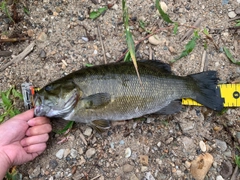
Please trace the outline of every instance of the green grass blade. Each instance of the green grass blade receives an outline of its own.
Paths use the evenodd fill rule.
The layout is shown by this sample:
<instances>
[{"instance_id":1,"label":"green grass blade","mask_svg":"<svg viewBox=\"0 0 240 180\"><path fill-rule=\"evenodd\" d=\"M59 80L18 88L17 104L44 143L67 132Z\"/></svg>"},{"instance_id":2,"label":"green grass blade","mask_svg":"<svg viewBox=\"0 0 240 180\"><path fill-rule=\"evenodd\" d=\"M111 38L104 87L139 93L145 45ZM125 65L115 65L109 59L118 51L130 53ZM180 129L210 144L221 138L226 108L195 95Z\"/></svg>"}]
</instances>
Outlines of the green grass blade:
<instances>
[{"instance_id":1,"label":"green grass blade","mask_svg":"<svg viewBox=\"0 0 240 180\"><path fill-rule=\"evenodd\" d=\"M175 22L174 24L174 28L173 31L174 35L176 35L178 30L178 23Z\"/></svg>"},{"instance_id":2,"label":"green grass blade","mask_svg":"<svg viewBox=\"0 0 240 180\"><path fill-rule=\"evenodd\" d=\"M61 130L56 130L52 131L55 132L57 134L63 134L69 129L71 129L74 123L74 121L69 121L67 125Z\"/></svg>"},{"instance_id":3,"label":"green grass blade","mask_svg":"<svg viewBox=\"0 0 240 180\"><path fill-rule=\"evenodd\" d=\"M24 6L23 5L23 10L25 14L29 16L30 14L30 12L28 8Z\"/></svg>"},{"instance_id":4,"label":"green grass blade","mask_svg":"<svg viewBox=\"0 0 240 180\"><path fill-rule=\"evenodd\" d=\"M128 51L125 56L124 58L124 62L130 62L131 60L130 52Z\"/></svg>"},{"instance_id":5,"label":"green grass blade","mask_svg":"<svg viewBox=\"0 0 240 180\"><path fill-rule=\"evenodd\" d=\"M108 8L109 7L102 7L104 8L100 8L96 11L91 12L89 16L91 20L92 19L95 20L97 18L105 12Z\"/></svg>"},{"instance_id":6,"label":"green grass blade","mask_svg":"<svg viewBox=\"0 0 240 180\"><path fill-rule=\"evenodd\" d=\"M231 53L228 48L224 47L223 48L224 52L227 57L231 62L235 64L240 65L240 62L236 61Z\"/></svg>"},{"instance_id":7,"label":"green grass blade","mask_svg":"<svg viewBox=\"0 0 240 180\"><path fill-rule=\"evenodd\" d=\"M142 84L138 70L137 61L136 62L135 46L132 36L132 35L129 28L129 22L128 9L126 5L126 0L122 0L123 19L125 31L126 38L129 52L130 52L130 55L132 59L134 66L136 70L137 75L141 84Z\"/></svg>"},{"instance_id":8,"label":"green grass blade","mask_svg":"<svg viewBox=\"0 0 240 180\"><path fill-rule=\"evenodd\" d=\"M160 5L160 4L159 0L156 0L155 3L155 5L159 12L164 21L168 23L173 23L173 21L171 21L168 15L168 14L165 13L162 9Z\"/></svg>"},{"instance_id":9,"label":"green grass blade","mask_svg":"<svg viewBox=\"0 0 240 180\"><path fill-rule=\"evenodd\" d=\"M194 37L186 44L185 48L182 52L180 56L171 61L171 63L172 63L184 57L185 57L190 54L195 47L196 46L196 42L199 38L199 36L197 32L195 32L194 35Z\"/></svg>"}]
</instances>

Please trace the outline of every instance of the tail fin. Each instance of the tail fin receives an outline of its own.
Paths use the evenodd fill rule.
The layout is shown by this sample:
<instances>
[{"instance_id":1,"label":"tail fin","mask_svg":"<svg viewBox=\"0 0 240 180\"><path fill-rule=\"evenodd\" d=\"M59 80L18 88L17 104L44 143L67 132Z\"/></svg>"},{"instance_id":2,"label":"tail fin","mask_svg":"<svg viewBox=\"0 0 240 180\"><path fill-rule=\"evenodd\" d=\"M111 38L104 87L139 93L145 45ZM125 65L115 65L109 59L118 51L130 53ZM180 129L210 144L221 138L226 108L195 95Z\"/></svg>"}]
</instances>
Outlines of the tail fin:
<instances>
[{"instance_id":1,"label":"tail fin","mask_svg":"<svg viewBox=\"0 0 240 180\"><path fill-rule=\"evenodd\" d=\"M191 77L196 81L198 87L198 93L197 93L195 98L193 99L205 106L209 108L217 111L221 111L223 107L224 100L221 96L220 92L220 88L217 85L218 78L217 77L217 72L215 71L208 71L200 73L189 75Z\"/></svg>"}]
</instances>

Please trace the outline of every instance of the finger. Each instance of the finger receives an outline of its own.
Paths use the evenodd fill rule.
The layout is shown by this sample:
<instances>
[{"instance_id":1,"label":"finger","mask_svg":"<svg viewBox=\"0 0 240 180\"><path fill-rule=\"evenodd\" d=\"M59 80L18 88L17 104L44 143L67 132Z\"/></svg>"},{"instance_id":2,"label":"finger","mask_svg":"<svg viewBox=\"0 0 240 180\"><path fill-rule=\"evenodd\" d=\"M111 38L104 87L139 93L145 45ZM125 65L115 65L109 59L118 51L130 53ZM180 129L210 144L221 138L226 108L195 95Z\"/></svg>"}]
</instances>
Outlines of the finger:
<instances>
[{"instance_id":1,"label":"finger","mask_svg":"<svg viewBox=\"0 0 240 180\"><path fill-rule=\"evenodd\" d=\"M24 150L28 153L37 153L39 155L45 150L47 146L46 143L38 143L40 144L36 144L24 147Z\"/></svg>"},{"instance_id":2,"label":"finger","mask_svg":"<svg viewBox=\"0 0 240 180\"><path fill-rule=\"evenodd\" d=\"M48 133L52 131L52 126L49 124L44 124L42 125L34 126L28 129L26 133L27 136L34 136L43 134Z\"/></svg>"},{"instance_id":3,"label":"finger","mask_svg":"<svg viewBox=\"0 0 240 180\"><path fill-rule=\"evenodd\" d=\"M27 121L32 118L34 117L34 110L32 109L29 110L15 116L13 119L23 120Z\"/></svg>"},{"instance_id":4,"label":"finger","mask_svg":"<svg viewBox=\"0 0 240 180\"><path fill-rule=\"evenodd\" d=\"M32 145L42 143L48 142L46 141L49 139L49 135L47 134L40 134L42 135L33 136L22 139L21 142L20 142L23 147Z\"/></svg>"},{"instance_id":5,"label":"finger","mask_svg":"<svg viewBox=\"0 0 240 180\"><path fill-rule=\"evenodd\" d=\"M31 119L28 121L28 125L31 126L35 126L45 124L50 124L50 120L46 117L38 117Z\"/></svg>"}]
</instances>

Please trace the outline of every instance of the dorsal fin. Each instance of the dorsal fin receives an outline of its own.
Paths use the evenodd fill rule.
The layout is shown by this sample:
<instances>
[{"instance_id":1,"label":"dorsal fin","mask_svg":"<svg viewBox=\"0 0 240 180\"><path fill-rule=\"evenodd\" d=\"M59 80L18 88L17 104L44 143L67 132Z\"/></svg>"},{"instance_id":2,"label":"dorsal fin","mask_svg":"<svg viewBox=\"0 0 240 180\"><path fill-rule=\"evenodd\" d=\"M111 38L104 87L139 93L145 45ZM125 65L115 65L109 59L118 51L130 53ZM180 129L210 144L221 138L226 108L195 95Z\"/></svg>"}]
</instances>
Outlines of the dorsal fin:
<instances>
[{"instance_id":1,"label":"dorsal fin","mask_svg":"<svg viewBox=\"0 0 240 180\"><path fill-rule=\"evenodd\" d=\"M160 69L165 72L168 73L172 73L171 70L171 66L169 64L162 62L159 60L141 60L137 62L141 62L148 65L153 66Z\"/></svg>"}]
</instances>

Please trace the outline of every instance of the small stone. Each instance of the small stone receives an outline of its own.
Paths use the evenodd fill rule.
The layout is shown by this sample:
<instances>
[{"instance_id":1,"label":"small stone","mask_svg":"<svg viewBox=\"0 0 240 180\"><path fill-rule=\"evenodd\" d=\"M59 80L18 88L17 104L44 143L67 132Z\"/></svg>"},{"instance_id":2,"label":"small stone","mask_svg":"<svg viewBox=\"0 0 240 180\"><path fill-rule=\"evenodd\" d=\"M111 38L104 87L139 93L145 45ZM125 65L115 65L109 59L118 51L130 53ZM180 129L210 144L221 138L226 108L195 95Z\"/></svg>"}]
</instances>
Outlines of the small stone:
<instances>
[{"instance_id":1,"label":"small stone","mask_svg":"<svg viewBox=\"0 0 240 180\"><path fill-rule=\"evenodd\" d=\"M215 138L216 146L219 147L222 152L226 151L227 150L227 146L226 142L216 139Z\"/></svg>"},{"instance_id":2,"label":"small stone","mask_svg":"<svg viewBox=\"0 0 240 180\"><path fill-rule=\"evenodd\" d=\"M168 9L168 7L165 2L161 1L160 4L162 10L166 13Z\"/></svg>"},{"instance_id":3,"label":"small stone","mask_svg":"<svg viewBox=\"0 0 240 180\"><path fill-rule=\"evenodd\" d=\"M87 127L83 134L87 136L91 136L92 132L92 128L88 127Z\"/></svg>"},{"instance_id":4,"label":"small stone","mask_svg":"<svg viewBox=\"0 0 240 180\"><path fill-rule=\"evenodd\" d=\"M148 156L146 155L141 155L139 156L140 160L140 163L145 166L148 166Z\"/></svg>"},{"instance_id":5,"label":"small stone","mask_svg":"<svg viewBox=\"0 0 240 180\"><path fill-rule=\"evenodd\" d=\"M148 167L146 166L141 166L141 172L145 172L148 171Z\"/></svg>"},{"instance_id":6,"label":"small stone","mask_svg":"<svg viewBox=\"0 0 240 180\"><path fill-rule=\"evenodd\" d=\"M238 16L240 13L240 7L238 7L235 9L235 12Z\"/></svg>"},{"instance_id":7,"label":"small stone","mask_svg":"<svg viewBox=\"0 0 240 180\"><path fill-rule=\"evenodd\" d=\"M135 167L129 164L125 164L123 167L123 172L132 172L134 168Z\"/></svg>"},{"instance_id":8,"label":"small stone","mask_svg":"<svg viewBox=\"0 0 240 180\"><path fill-rule=\"evenodd\" d=\"M233 167L231 162L227 160L227 161L222 162L221 169L220 173L223 177L224 178L226 179L231 176L233 171Z\"/></svg>"},{"instance_id":9,"label":"small stone","mask_svg":"<svg viewBox=\"0 0 240 180\"><path fill-rule=\"evenodd\" d=\"M148 39L149 43L153 45L157 45L161 44L162 41L160 39L157 35L152 35L154 36L150 36Z\"/></svg>"},{"instance_id":10,"label":"small stone","mask_svg":"<svg viewBox=\"0 0 240 180\"><path fill-rule=\"evenodd\" d=\"M111 58L110 52L109 54L107 51L106 56L109 58Z\"/></svg>"},{"instance_id":11,"label":"small stone","mask_svg":"<svg viewBox=\"0 0 240 180\"><path fill-rule=\"evenodd\" d=\"M80 156L80 159L78 161L78 165L81 165L85 163L86 161L83 156Z\"/></svg>"},{"instance_id":12,"label":"small stone","mask_svg":"<svg viewBox=\"0 0 240 180\"><path fill-rule=\"evenodd\" d=\"M135 174L132 174L130 178L130 180L139 180Z\"/></svg>"},{"instance_id":13,"label":"small stone","mask_svg":"<svg viewBox=\"0 0 240 180\"><path fill-rule=\"evenodd\" d=\"M47 39L47 34L46 36L45 32L41 32L37 37L37 41L41 42L45 42Z\"/></svg>"},{"instance_id":14,"label":"small stone","mask_svg":"<svg viewBox=\"0 0 240 180\"><path fill-rule=\"evenodd\" d=\"M60 149L56 154L56 156L58 159L62 159L64 154L65 149Z\"/></svg>"},{"instance_id":15,"label":"small stone","mask_svg":"<svg viewBox=\"0 0 240 180\"><path fill-rule=\"evenodd\" d=\"M186 149L186 151L190 151L195 148L194 144L193 139L192 139L188 137L183 137L182 140L183 146L184 144L184 149Z\"/></svg>"},{"instance_id":16,"label":"small stone","mask_svg":"<svg viewBox=\"0 0 240 180\"><path fill-rule=\"evenodd\" d=\"M43 49L41 50L40 51L40 58L44 59L45 57L46 59L46 53Z\"/></svg>"},{"instance_id":17,"label":"small stone","mask_svg":"<svg viewBox=\"0 0 240 180\"><path fill-rule=\"evenodd\" d=\"M207 153L203 154L202 154L198 156L195 160L193 160L191 164L190 171L193 177L197 180L204 180L205 177L211 167L213 163L213 156L211 154Z\"/></svg>"},{"instance_id":18,"label":"small stone","mask_svg":"<svg viewBox=\"0 0 240 180\"><path fill-rule=\"evenodd\" d=\"M224 180L224 178L220 175L219 174L216 178L216 180Z\"/></svg>"},{"instance_id":19,"label":"small stone","mask_svg":"<svg viewBox=\"0 0 240 180\"><path fill-rule=\"evenodd\" d=\"M78 154L77 150L73 149L71 149L70 156L71 154L72 158L76 158Z\"/></svg>"},{"instance_id":20,"label":"small stone","mask_svg":"<svg viewBox=\"0 0 240 180\"><path fill-rule=\"evenodd\" d=\"M70 153L70 149L65 149L63 157L66 158Z\"/></svg>"},{"instance_id":21,"label":"small stone","mask_svg":"<svg viewBox=\"0 0 240 180\"><path fill-rule=\"evenodd\" d=\"M200 148L202 152L206 152L207 146L206 148L206 144L202 141L200 141L199 144Z\"/></svg>"},{"instance_id":22,"label":"small stone","mask_svg":"<svg viewBox=\"0 0 240 180\"><path fill-rule=\"evenodd\" d=\"M187 161L185 161L185 166L188 170L191 166L191 162Z\"/></svg>"},{"instance_id":23,"label":"small stone","mask_svg":"<svg viewBox=\"0 0 240 180\"><path fill-rule=\"evenodd\" d=\"M120 9L119 8L119 6L115 3L111 8L111 9L116 10Z\"/></svg>"},{"instance_id":24,"label":"small stone","mask_svg":"<svg viewBox=\"0 0 240 180\"><path fill-rule=\"evenodd\" d=\"M170 138L166 140L166 144L168 145L169 144L173 141L173 137L170 137Z\"/></svg>"},{"instance_id":25,"label":"small stone","mask_svg":"<svg viewBox=\"0 0 240 180\"><path fill-rule=\"evenodd\" d=\"M53 12L53 16L58 16L59 13L55 12Z\"/></svg>"},{"instance_id":26,"label":"small stone","mask_svg":"<svg viewBox=\"0 0 240 180\"><path fill-rule=\"evenodd\" d=\"M175 54L177 53L175 49L171 46L169 46L168 49L170 53Z\"/></svg>"},{"instance_id":27,"label":"small stone","mask_svg":"<svg viewBox=\"0 0 240 180\"><path fill-rule=\"evenodd\" d=\"M39 164L33 171L30 175L31 178L35 178L39 176L41 172L41 169Z\"/></svg>"},{"instance_id":28,"label":"small stone","mask_svg":"<svg viewBox=\"0 0 240 180\"><path fill-rule=\"evenodd\" d=\"M155 179L151 173L152 172L146 172L145 176L146 180L155 180Z\"/></svg>"},{"instance_id":29,"label":"small stone","mask_svg":"<svg viewBox=\"0 0 240 180\"><path fill-rule=\"evenodd\" d=\"M33 37L34 33L32 29L28 29L27 33L29 37Z\"/></svg>"},{"instance_id":30,"label":"small stone","mask_svg":"<svg viewBox=\"0 0 240 180\"><path fill-rule=\"evenodd\" d=\"M80 147L78 151L78 152L80 155L83 154L83 149Z\"/></svg>"},{"instance_id":31,"label":"small stone","mask_svg":"<svg viewBox=\"0 0 240 180\"><path fill-rule=\"evenodd\" d=\"M130 148L126 148L125 153L125 157L128 158L131 156L131 149Z\"/></svg>"},{"instance_id":32,"label":"small stone","mask_svg":"<svg viewBox=\"0 0 240 180\"><path fill-rule=\"evenodd\" d=\"M226 157L230 157L231 159L232 155L232 153L229 149L229 151L226 151L223 153Z\"/></svg>"},{"instance_id":33,"label":"small stone","mask_svg":"<svg viewBox=\"0 0 240 180\"><path fill-rule=\"evenodd\" d=\"M230 11L228 14L228 15L230 19L235 18L237 14L233 11Z\"/></svg>"},{"instance_id":34,"label":"small stone","mask_svg":"<svg viewBox=\"0 0 240 180\"><path fill-rule=\"evenodd\" d=\"M157 145L159 148L161 146L161 142L158 142Z\"/></svg>"},{"instance_id":35,"label":"small stone","mask_svg":"<svg viewBox=\"0 0 240 180\"><path fill-rule=\"evenodd\" d=\"M86 153L87 158L91 158L96 152L97 151L93 148L91 148L87 150Z\"/></svg>"},{"instance_id":36,"label":"small stone","mask_svg":"<svg viewBox=\"0 0 240 180\"><path fill-rule=\"evenodd\" d=\"M54 159L49 161L49 166L51 169L55 169L58 165L58 162Z\"/></svg>"}]
</instances>

